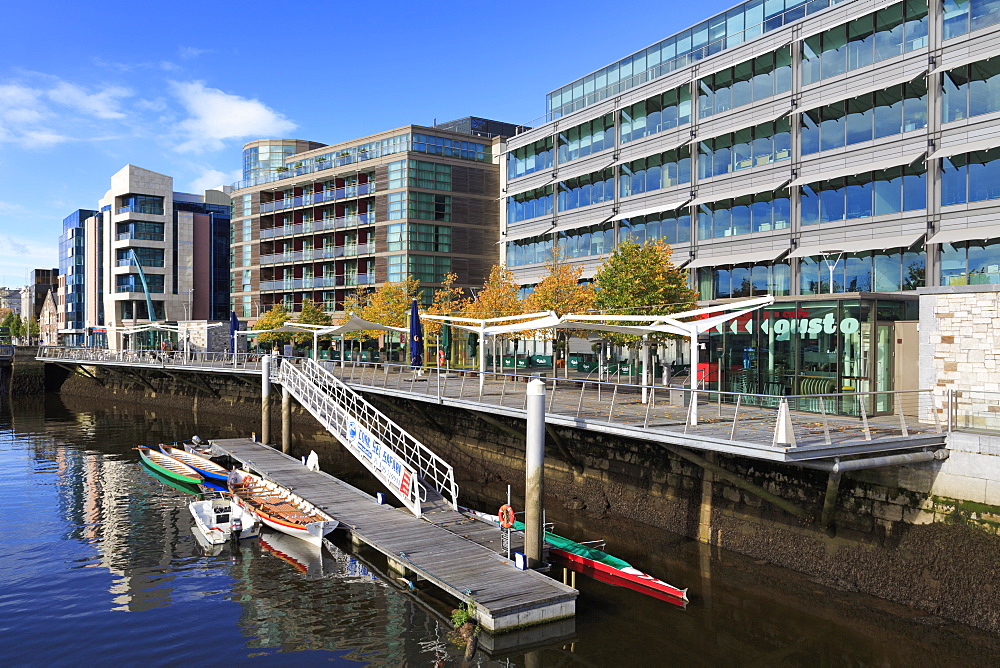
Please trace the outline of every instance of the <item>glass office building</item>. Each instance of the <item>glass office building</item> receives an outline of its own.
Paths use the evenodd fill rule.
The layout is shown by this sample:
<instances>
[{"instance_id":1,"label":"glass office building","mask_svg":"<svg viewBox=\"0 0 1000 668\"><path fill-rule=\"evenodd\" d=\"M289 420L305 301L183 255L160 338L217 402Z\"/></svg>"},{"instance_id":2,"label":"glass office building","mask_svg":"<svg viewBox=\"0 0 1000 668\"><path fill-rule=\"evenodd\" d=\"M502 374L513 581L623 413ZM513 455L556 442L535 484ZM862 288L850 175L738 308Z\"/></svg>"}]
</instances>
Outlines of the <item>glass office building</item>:
<instances>
[{"instance_id":1,"label":"glass office building","mask_svg":"<svg viewBox=\"0 0 1000 668\"><path fill-rule=\"evenodd\" d=\"M799 300L811 301L811 309L861 309L857 333L864 374L845 355L855 344L844 339L810 348L809 339L794 338L794 350L759 360L760 328L740 335L719 332L714 362L721 388L780 386L784 393L829 388L890 389L901 381L875 367L879 340L898 341L880 322L902 331L916 316L911 304L919 287L1000 282L1000 32L1000 2L813 0L750 0L553 91L547 97L544 123L509 140L505 154L504 257L523 286L530 286L546 273L545 262L556 243L591 276L610 251L624 239L668 241L704 301L774 294L782 300L782 311L800 311ZM901 316L882 318L890 301ZM799 381L809 373L834 380Z\"/></svg>"}]
</instances>

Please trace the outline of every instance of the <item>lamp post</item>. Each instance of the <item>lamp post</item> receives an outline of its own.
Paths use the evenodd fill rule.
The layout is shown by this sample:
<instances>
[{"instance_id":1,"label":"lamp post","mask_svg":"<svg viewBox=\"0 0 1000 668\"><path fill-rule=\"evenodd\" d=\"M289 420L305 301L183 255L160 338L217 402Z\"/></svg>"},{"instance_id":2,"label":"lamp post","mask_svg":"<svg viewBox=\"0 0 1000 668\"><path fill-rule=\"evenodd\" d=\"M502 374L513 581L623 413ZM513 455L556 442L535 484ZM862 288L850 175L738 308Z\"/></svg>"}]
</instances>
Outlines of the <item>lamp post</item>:
<instances>
[{"instance_id":1,"label":"lamp post","mask_svg":"<svg viewBox=\"0 0 1000 668\"><path fill-rule=\"evenodd\" d=\"M829 293L834 295L834 273L837 265L844 254L844 250L835 249L833 250L826 250L821 252L829 272ZM834 260L830 260L830 256L836 256Z\"/></svg>"}]
</instances>

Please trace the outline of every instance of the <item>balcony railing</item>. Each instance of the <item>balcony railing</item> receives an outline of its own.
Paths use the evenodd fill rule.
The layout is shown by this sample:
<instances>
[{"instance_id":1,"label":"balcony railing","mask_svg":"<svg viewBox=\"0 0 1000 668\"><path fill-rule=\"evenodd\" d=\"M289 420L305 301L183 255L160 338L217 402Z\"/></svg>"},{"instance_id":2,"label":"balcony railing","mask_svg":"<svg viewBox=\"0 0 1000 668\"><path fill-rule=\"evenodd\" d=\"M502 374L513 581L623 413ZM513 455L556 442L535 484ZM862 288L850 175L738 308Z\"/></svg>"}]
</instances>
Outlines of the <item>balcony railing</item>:
<instances>
[{"instance_id":1,"label":"balcony railing","mask_svg":"<svg viewBox=\"0 0 1000 668\"><path fill-rule=\"evenodd\" d=\"M335 229L340 229L373 224L375 220L374 211L361 214L356 214L339 218L329 218L321 220L261 229L260 238L264 239L282 236L299 235Z\"/></svg>"},{"instance_id":2,"label":"balcony railing","mask_svg":"<svg viewBox=\"0 0 1000 668\"><path fill-rule=\"evenodd\" d=\"M164 215L163 207L154 207L139 205L128 205L130 206L121 207L116 210L116 214L120 215L122 214L131 213L153 215Z\"/></svg>"},{"instance_id":3,"label":"balcony railing","mask_svg":"<svg viewBox=\"0 0 1000 668\"><path fill-rule=\"evenodd\" d=\"M164 234L136 233L127 232L125 233L120 233L116 235L116 241L127 240L163 241L164 241Z\"/></svg>"},{"instance_id":4,"label":"balcony railing","mask_svg":"<svg viewBox=\"0 0 1000 668\"><path fill-rule=\"evenodd\" d=\"M305 206L368 195L376 191L375 183L365 183L314 193L304 194L302 196L262 203L259 210L263 214L275 211Z\"/></svg>"},{"instance_id":5,"label":"balcony railing","mask_svg":"<svg viewBox=\"0 0 1000 668\"><path fill-rule=\"evenodd\" d=\"M338 246L318 248L313 250L290 252L260 256L260 265L298 262L345 257L352 257L360 255L373 254L375 250L373 242L362 244L353 244Z\"/></svg>"},{"instance_id":6,"label":"balcony railing","mask_svg":"<svg viewBox=\"0 0 1000 668\"><path fill-rule=\"evenodd\" d=\"M155 267L162 268L165 262L161 259L157 261L152 261L146 260L140 263L142 267ZM136 266L137 264L131 257L127 259L118 259L116 266L121 267L132 266Z\"/></svg>"},{"instance_id":7,"label":"balcony railing","mask_svg":"<svg viewBox=\"0 0 1000 668\"><path fill-rule=\"evenodd\" d=\"M356 275L344 275L269 281L261 281L261 291L290 291L334 287L369 285L375 285L374 274L360 274Z\"/></svg>"}]
</instances>

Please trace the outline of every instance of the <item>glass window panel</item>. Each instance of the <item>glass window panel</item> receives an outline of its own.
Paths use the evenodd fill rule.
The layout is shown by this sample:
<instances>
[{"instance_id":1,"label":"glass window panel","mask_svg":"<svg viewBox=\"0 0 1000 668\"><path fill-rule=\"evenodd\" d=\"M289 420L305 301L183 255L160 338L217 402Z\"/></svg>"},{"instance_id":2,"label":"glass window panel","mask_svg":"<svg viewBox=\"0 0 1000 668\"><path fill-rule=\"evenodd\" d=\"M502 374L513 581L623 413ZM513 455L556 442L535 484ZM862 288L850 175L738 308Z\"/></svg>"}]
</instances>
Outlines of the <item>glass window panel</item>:
<instances>
[{"instance_id":1,"label":"glass window panel","mask_svg":"<svg viewBox=\"0 0 1000 668\"><path fill-rule=\"evenodd\" d=\"M825 183L820 191L820 198L821 202L820 213L820 218L822 222L841 220L845 218L845 202L844 179L836 179Z\"/></svg>"},{"instance_id":2,"label":"glass window panel","mask_svg":"<svg viewBox=\"0 0 1000 668\"><path fill-rule=\"evenodd\" d=\"M969 155L968 176L968 202L1000 198L1000 150L975 152Z\"/></svg>"},{"instance_id":3,"label":"glass window panel","mask_svg":"<svg viewBox=\"0 0 1000 668\"><path fill-rule=\"evenodd\" d=\"M875 92L874 127L875 138L877 138L898 134L902 131L902 88L894 85L891 89Z\"/></svg>"},{"instance_id":4,"label":"glass window panel","mask_svg":"<svg viewBox=\"0 0 1000 668\"><path fill-rule=\"evenodd\" d=\"M801 114L801 149L803 156L820 151L820 136L821 110L817 109L812 109Z\"/></svg>"},{"instance_id":5,"label":"glass window panel","mask_svg":"<svg viewBox=\"0 0 1000 668\"><path fill-rule=\"evenodd\" d=\"M874 113L872 107L872 95L864 95L847 101L846 144L852 144L871 140L873 136L873 121Z\"/></svg>"},{"instance_id":6,"label":"glass window panel","mask_svg":"<svg viewBox=\"0 0 1000 668\"><path fill-rule=\"evenodd\" d=\"M752 230L752 221L751 196L734 199L731 212L732 222L732 235L749 234Z\"/></svg>"},{"instance_id":7,"label":"glass window panel","mask_svg":"<svg viewBox=\"0 0 1000 668\"><path fill-rule=\"evenodd\" d=\"M892 168L876 174L873 185L874 197L874 215L881 215L902 212L902 168Z\"/></svg>"},{"instance_id":8,"label":"glass window panel","mask_svg":"<svg viewBox=\"0 0 1000 668\"><path fill-rule=\"evenodd\" d=\"M969 108L968 112L970 116L993 112L1000 110L1000 57L998 57L975 63L970 66L969 99Z\"/></svg>"},{"instance_id":9,"label":"glass window panel","mask_svg":"<svg viewBox=\"0 0 1000 668\"><path fill-rule=\"evenodd\" d=\"M828 78L845 72L847 68L847 26L843 25L831 29L822 34L822 45L823 49L821 62L823 79Z\"/></svg>"},{"instance_id":10,"label":"glass window panel","mask_svg":"<svg viewBox=\"0 0 1000 668\"><path fill-rule=\"evenodd\" d=\"M821 111L821 128L820 132L821 150L827 150L844 146L846 134L846 104L841 101L824 106Z\"/></svg>"},{"instance_id":11,"label":"glass window panel","mask_svg":"<svg viewBox=\"0 0 1000 668\"><path fill-rule=\"evenodd\" d=\"M902 275L901 257L900 253L891 251L875 251L873 259L873 291L881 292L897 291L901 289Z\"/></svg>"},{"instance_id":12,"label":"glass window panel","mask_svg":"<svg viewBox=\"0 0 1000 668\"><path fill-rule=\"evenodd\" d=\"M904 211L922 209L926 209L926 184L925 173L923 169L908 168L904 170L903 185L903 207Z\"/></svg>"},{"instance_id":13,"label":"glass window panel","mask_svg":"<svg viewBox=\"0 0 1000 668\"><path fill-rule=\"evenodd\" d=\"M943 89L942 93L943 117L943 123L962 119L968 116L968 78L966 74L967 67L961 67L946 72L942 78Z\"/></svg>"},{"instance_id":14,"label":"glass window panel","mask_svg":"<svg viewBox=\"0 0 1000 668\"><path fill-rule=\"evenodd\" d=\"M821 80L822 76L821 69L822 35L815 35L802 40L802 52L800 69L801 69L802 84L807 85L815 82Z\"/></svg>"},{"instance_id":15,"label":"glass window panel","mask_svg":"<svg viewBox=\"0 0 1000 668\"><path fill-rule=\"evenodd\" d=\"M865 253L848 255L845 260L845 292L870 292L872 283L872 261L871 254L867 252Z\"/></svg>"},{"instance_id":16,"label":"glass window panel","mask_svg":"<svg viewBox=\"0 0 1000 668\"><path fill-rule=\"evenodd\" d=\"M742 267L736 266L731 271L731 284L732 288L731 293L731 297L745 297L750 296L751 292L750 271L748 267Z\"/></svg>"},{"instance_id":17,"label":"glass window panel","mask_svg":"<svg viewBox=\"0 0 1000 668\"><path fill-rule=\"evenodd\" d=\"M872 216L872 184L870 172L859 176L847 177L846 198L847 211L845 216L849 219Z\"/></svg>"},{"instance_id":18,"label":"glass window panel","mask_svg":"<svg viewBox=\"0 0 1000 668\"><path fill-rule=\"evenodd\" d=\"M898 3L875 12L875 57L876 61L884 60L901 54L903 45L903 3Z\"/></svg>"},{"instance_id":19,"label":"glass window panel","mask_svg":"<svg viewBox=\"0 0 1000 668\"><path fill-rule=\"evenodd\" d=\"M949 205L967 202L967 167L963 156L956 156L942 159L942 205Z\"/></svg>"},{"instance_id":20,"label":"glass window panel","mask_svg":"<svg viewBox=\"0 0 1000 668\"><path fill-rule=\"evenodd\" d=\"M814 188L815 184L801 186L800 193L800 203L801 221L803 225L810 225L820 223L820 203L821 199L818 191Z\"/></svg>"},{"instance_id":21,"label":"glass window panel","mask_svg":"<svg viewBox=\"0 0 1000 668\"><path fill-rule=\"evenodd\" d=\"M872 64L874 57L874 16L870 14L854 20L848 24L848 68L852 70Z\"/></svg>"},{"instance_id":22,"label":"glass window panel","mask_svg":"<svg viewBox=\"0 0 1000 668\"><path fill-rule=\"evenodd\" d=\"M974 0L971 4L970 29L975 30L988 26L1000 21L1000 2L997 0Z\"/></svg>"},{"instance_id":23,"label":"glass window panel","mask_svg":"<svg viewBox=\"0 0 1000 668\"><path fill-rule=\"evenodd\" d=\"M753 74L753 61L747 61L732 68L733 74L732 97L732 107L737 107L748 104L752 101L752 88L751 81Z\"/></svg>"}]
</instances>

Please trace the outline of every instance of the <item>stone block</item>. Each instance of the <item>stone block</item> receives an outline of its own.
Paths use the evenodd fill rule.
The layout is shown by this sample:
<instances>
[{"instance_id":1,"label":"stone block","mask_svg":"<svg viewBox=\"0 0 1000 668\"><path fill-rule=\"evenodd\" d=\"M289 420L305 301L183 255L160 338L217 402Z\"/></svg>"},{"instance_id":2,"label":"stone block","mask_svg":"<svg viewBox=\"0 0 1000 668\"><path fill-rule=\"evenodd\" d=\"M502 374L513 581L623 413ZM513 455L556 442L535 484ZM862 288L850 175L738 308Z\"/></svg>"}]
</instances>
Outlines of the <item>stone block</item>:
<instances>
[{"instance_id":1,"label":"stone block","mask_svg":"<svg viewBox=\"0 0 1000 668\"><path fill-rule=\"evenodd\" d=\"M872 510L874 516L878 519L893 522L898 522L903 520L903 507L894 504L880 503L875 503Z\"/></svg>"},{"instance_id":2,"label":"stone block","mask_svg":"<svg viewBox=\"0 0 1000 668\"><path fill-rule=\"evenodd\" d=\"M1000 507L1000 481L994 480L987 480L985 503L991 505Z\"/></svg>"},{"instance_id":3,"label":"stone block","mask_svg":"<svg viewBox=\"0 0 1000 668\"><path fill-rule=\"evenodd\" d=\"M946 473L939 473L935 478L931 490L933 495L981 503L985 503L987 479L963 476Z\"/></svg>"},{"instance_id":4,"label":"stone block","mask_svg":"<svg viewBox=\"0 0 1000 668\"><path fill-rule=\"evenodd\" d=\"M949 457L949 474L974 477L1000 481L1000 457L969 452L957 451L951 453Z\"/></svg>"}]
</instances>

